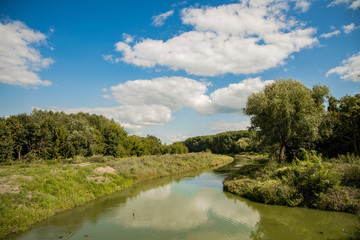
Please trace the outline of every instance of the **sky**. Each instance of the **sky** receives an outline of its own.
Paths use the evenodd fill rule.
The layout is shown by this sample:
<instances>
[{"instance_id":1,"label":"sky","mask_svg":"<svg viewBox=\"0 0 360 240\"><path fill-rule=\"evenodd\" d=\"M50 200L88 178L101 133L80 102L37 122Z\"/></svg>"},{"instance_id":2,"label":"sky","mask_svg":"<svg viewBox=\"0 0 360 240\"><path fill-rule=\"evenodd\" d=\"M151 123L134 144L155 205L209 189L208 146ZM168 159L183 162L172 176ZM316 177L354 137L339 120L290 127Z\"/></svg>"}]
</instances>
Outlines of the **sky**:
<instances>
[{"instance_id":1,"label":"sky","mask_svg":"<svg viewBox=\"0 0 360 240\"><path fill-rule=\"evenodd\" d=\"M142 0L96 1L0 0L0 117L30 112L35 108L69 113L84 112L103 115L116 121L129 133L141 136L154 135L166 143L184 140L189 137L215 134L220 132L246 129L250 124L250 118L242 113L248 96L261 90L274 80L292 78L301 82L309 88L316 84L328 85L332 95L337 98L360 93L360 0L210 0L176 0L150 1Z\"/></svg>"}]
</instances>

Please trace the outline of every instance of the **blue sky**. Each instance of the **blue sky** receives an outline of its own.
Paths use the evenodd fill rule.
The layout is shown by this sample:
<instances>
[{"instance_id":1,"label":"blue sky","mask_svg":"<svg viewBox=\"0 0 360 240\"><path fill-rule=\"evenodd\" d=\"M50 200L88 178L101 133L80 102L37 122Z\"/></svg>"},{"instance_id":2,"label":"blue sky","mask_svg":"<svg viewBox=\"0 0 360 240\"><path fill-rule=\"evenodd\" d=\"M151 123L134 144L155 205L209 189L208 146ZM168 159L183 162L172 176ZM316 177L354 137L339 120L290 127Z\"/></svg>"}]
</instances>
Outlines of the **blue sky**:
<instances>
[{"instance_id":1,"label":"blue sky","mask_svg":"<svg viewBox=\"0 0 360 240\"><path fill-rule=\"evenodd\" d=\"M241 109L245 106L247 97L252 93L259 91L272 80L280 78L291 78L301 81L308 87L318 84L328 84L333 96L339 98L347 94L354 95L360 91L360 0L304 0L188 1L145 1L141 0L123 1L40 1L0 0L0 116L31 112L35 108L73 113L79 111L102 114L117 121L131 134L145 136L150 133L169 143L194 136L212 134L223 131L245 129L249 124L249 118L243 115Z\"/></svg>"}]
</instances>

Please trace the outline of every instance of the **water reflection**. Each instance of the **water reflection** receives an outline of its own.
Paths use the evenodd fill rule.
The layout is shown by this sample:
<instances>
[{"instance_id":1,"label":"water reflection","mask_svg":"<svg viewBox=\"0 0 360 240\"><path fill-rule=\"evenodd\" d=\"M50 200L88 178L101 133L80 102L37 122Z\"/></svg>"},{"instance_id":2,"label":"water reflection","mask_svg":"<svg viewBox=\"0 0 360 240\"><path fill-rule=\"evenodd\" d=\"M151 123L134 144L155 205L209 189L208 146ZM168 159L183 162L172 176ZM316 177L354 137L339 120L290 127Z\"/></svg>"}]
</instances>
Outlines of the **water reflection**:
<instances>
[{"instance_id":1,"label":"water reflection","mask_svg":"<svg viewBox=\"0 0 360 240\"><path fill-rule=\"evenodd\" d=\"M307 209L272 206L250 202L222 191L222 181L226 175L211 173L204 173L200 175L193 174L172 178L165 178L137 185L128 190L116 193L83 206L67 211L39 224L32 229L24 233L13 237L13 239L150 239L286 239L340 239L347 236L343 228L350 232L360 223L356 216L348 214L318 211Z\"/></svg>"},{"instance_id":2,"label":"water reflection","mask_svg":"<svg viewBox=\"0 0 360 240\"><path fill-rule=\"evenodd\" d=\"M359 218L355 215L346 213L324 211L302 208L293 208L281 206L266 205L264 204L252 202L248 200L240 198L230 193L224 193L229 199L233 199L242 203L246 203L247 206L258 212L261 217L256 226L256 231L252 232L251 238L255 240L262 239L305 239L348 239L360 226Z\"/></svg>"},{"instance_id":3,"label":"water reflection","mask_svg":"<svg viewBox=\"0 0 360 240\"><path fill-rule=\"evenodd\" d=\"M141 193L137 198L129 200L122 208L118 208L116 214L112 215L110 221L130 227L141 228L153 228L158 230L185 231L196 228L216 218L234 224L242 224L253 230L260 218L259 214L250 208L244 203L236 203L219 193L219 189L213 188L200 188L180 183L181 184L172 184L145 192ZM135 216L132 221L128 221L129 215L130 217L134 208Z\"/></svg>"}]
</instances>

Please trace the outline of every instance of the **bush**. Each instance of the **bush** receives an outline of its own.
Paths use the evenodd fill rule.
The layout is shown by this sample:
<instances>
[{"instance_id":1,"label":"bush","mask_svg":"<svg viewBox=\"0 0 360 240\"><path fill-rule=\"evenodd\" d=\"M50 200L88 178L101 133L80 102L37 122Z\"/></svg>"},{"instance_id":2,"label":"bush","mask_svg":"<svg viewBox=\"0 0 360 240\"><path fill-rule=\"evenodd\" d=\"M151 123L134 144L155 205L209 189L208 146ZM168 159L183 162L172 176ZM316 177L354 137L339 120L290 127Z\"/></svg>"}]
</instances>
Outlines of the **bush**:
<instances>
[{"instance_id":1,"label":"bush","mask_svg":"<svg viewBox=\"0 0 360 240\"><path fill-rule=\"evenodd\" d=\"M278 163L262 161L263 162L255 161L242 167L224 182L225 189L236 194L250 199L255 201L269 204L273 204L293 206L300 206L317 207L318 203L323 204L327 201L324 197L340 188L340 185L343 174L331 163L322 161L322 157L314 152L308 152L301 149L301 159L296 159L291 163ZM358 168L354 168L356 172L352 172L348 171L348 181L356 182L355 179L358 173ZM340 209L345 209L353 212L354 207L349 207L346 203L342 203L348 208L332 206L333 210Z\"/></svg>"}]
</instances>

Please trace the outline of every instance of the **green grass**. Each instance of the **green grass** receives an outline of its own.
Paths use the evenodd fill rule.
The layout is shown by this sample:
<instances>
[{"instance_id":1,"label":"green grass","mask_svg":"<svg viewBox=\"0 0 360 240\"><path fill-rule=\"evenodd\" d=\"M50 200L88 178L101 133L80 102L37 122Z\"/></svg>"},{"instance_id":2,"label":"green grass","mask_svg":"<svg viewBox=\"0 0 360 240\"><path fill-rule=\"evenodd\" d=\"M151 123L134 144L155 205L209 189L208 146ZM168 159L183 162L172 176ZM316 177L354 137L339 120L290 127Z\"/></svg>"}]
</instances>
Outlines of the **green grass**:
<instances>
[{"instance_id":1,"label":"green grass","mask_svg":"<svg viewBox=\"0 0 360 240\"><path fill-rule=\"evenodd\" d=\"M61 160L50 164L43 163L33 164L21 164L0 167L0 238L10 233L24 231L30 226L59 212L81 205L94 199L130 186L135 183L152 179L184 172L220 166L231 162L233 158L225 156L202 153L191 154L152 156L133 158L116 159L112 157L95 156L88 158L81 157ZM103 173L98 170L105 167L110 171Z\"/></svg>"},{"instance_id":2,"label":"green grass","mask_svg":"<svg viewBox=\"0 0 360 240\"><path fill-rule=\"evenodd\" d=\"M258 158L245 165L235 172L224 181L224 187L227 191L254 201L270 204L306 207L325 210L349 212L360 215L360 191L359 187L360 171L360 160L349 161L340 157L336 159L327 160L313 152L309 152L304 151L304 155L301 160L297 159L291 163L284 163L280 164L265 158Z\"/></svg>"}]
</instances>

